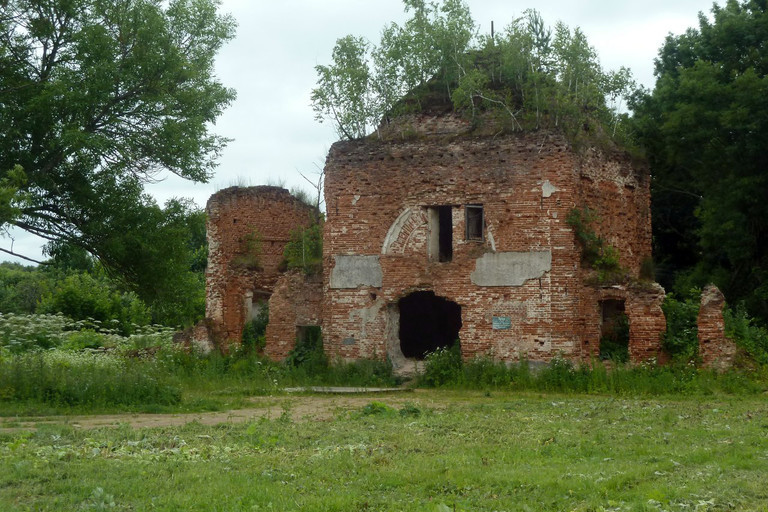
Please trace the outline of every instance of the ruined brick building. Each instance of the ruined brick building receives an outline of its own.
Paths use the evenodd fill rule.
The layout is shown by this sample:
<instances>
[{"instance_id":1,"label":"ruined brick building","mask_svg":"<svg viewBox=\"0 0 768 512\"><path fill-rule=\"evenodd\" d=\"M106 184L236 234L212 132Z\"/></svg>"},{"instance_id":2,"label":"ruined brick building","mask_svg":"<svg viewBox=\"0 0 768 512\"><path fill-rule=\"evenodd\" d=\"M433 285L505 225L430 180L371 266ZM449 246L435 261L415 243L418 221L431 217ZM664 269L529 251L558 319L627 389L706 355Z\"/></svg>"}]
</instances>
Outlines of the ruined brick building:
<instances>
[{"instance_id":1,"label":"ruined brick building","mask_svg":"<svg viewBox=\"0 0 768 512\"><path fill-rule=\"evenodd\" d=\"M634 362L658 356L665 320L659 305L665 296L660 286L639 280L641 264L651 256L649 181L644 169L635 167L626 155L589 149L575 152L561 136L542 132L483 137L469 134L469 124L453 114L412 116L408 121L408 137L402 137L402 124L383 138L334 143L325 166L326 219L324 224L322 273L314 276L281 269L282 252L292 230L312 223L312 209L276 187L229 188L212 196L207 207L210 249L207 296L208 326L219 346L238 341L245 321L259 314L261 303L270 304L265 353L276 359L285 358L306 326L321 326L325 350L334 359L389 358L400 368L435 348L449 346L458 338L465 359L484 354L503 360L546 361L559 354L575 360L599 355L601 332L619 315L625 315L629 324L629 354ZM587 207L596 213L595 231L617 250L628 277L621 284L599 285L594 271L582 262L581 249L566 218L572 209ZM259 239L259 262L248 265L249 243Z\"/></svg>"},{"instance_id":2,"label":"ruined brick building","mask_svg":"<svg viewBox=\"0 0 768 512\"><path fill-rule=\"evenodd\" d=\"M415 115L388 129L383 138L336 142L326 160L322 273L313 275L281 269L282 253L292 230L312 223L313 210L276 187L229 188L212 196L207 206L210 250L207 292L208 337L221 347L238 341L245 322L259 314L262 304L270 304L265 353L275 359L284 359L309 326L321 326L325 352L333 359L389 358L397 370L405 371L430 351L459 341L464 359L484 354L503 361L528 360L545 362L558 355L577 361L599 356L601 340L621 317L629 323L628 346L630 360L637 362L661 356L660 336L666 325L661 306L665 293L658 284L641 279L641 266L651 255L649 177L645 167L634 165L626 154L592 149L575 150L559 135L543 132L482 136L470 133L469 124L454 114ZM595 271L582 261L582 250L566 218L574 208L588 208L597 214L592 229L618 251L624 276L613 284L601 283ZM258 264L248 265L249 241L259 239L260 253Z\"/></svg>"}]
</instances>

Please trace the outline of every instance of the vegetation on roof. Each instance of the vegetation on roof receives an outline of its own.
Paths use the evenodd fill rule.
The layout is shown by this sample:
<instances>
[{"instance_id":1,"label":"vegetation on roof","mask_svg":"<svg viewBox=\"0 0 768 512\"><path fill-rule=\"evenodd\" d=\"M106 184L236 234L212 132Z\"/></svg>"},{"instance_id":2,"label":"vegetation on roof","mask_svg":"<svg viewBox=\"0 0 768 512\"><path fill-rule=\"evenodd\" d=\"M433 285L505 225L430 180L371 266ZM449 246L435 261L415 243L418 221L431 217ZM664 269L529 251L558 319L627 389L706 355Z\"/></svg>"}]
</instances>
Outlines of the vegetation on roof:
<instances>
[{"instance_id":1,"label":"vegetation on roof","mask_svg":"<svg viewBox=\"0 0 768 512\"><path fill-rule=\"evenodd\" d=\"M601 66L597 54L580 28L572 29L560 22L549 28L536 10L527 10L511 21L501 33L480 35L466 4L460 0L444 0L440 3L430 3L423 0L404 0L405 11L412 16L401 26L393 22L385 26L378 46L363 38L349 35L339 39L333 51L331 65L317 65L318 83L312 94L313 107L320 122L331 121L342 139L359 139L380 128L381 122L404 113L434 111L436 107L450 109L461 113L477 123L492 120L507 132L545 128L559 130L571 139L587 134L606 134L615 139L624 138L622 106L635 86L630 71L623 67L616 71L605 71Z\"/></svg>"}]
</instances>

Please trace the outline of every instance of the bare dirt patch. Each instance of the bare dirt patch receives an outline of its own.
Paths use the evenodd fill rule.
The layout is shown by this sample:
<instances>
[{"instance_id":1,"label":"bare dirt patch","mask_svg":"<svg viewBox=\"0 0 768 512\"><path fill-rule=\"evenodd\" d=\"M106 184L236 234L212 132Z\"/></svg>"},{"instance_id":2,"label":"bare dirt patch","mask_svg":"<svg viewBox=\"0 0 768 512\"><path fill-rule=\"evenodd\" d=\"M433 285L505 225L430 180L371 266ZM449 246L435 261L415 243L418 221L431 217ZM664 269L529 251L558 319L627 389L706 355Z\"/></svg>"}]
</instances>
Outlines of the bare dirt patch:
<instances>
[{"instance_id":1,"label":"bare dirt patch","mask_svg":"<svg viewBox=\"0 0 768 512\"><path fill-rule=\"evenodd\" d=\"M225 411L169 414L153 414L137 413L97 415L27 417L20 419L4 418L7 427L0 423L0 432L8 432L22 430L33 430L44 425L68 425L78 428L88 429L129 425L134 428L148 428L183 425L192 422L196 422L206 425L215 425L225 423L240 423L257 420L262 418L275 419L284 414L288 414L292 421L300 422L309 421L329 421L352 410L358 410L373 401L380 402L397 409L408 403L421 407L440 408L441 404L434 402L434 397L419 397L417 393L409 393L395 396L378 394L365 396L355 395L315 395L254 397L250 399L252 407Z\"/></svg>"}]
</instances>

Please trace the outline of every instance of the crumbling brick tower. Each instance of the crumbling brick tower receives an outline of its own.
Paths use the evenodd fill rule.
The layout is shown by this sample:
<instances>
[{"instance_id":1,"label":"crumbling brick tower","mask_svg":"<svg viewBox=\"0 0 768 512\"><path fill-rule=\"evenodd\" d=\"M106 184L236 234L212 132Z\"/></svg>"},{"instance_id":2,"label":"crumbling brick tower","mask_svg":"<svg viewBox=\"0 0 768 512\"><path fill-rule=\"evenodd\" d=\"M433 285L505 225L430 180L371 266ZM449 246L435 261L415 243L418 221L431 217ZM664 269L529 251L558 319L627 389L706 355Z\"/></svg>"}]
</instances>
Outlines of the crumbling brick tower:
<instances>
[{"instance_id":1,"label":"crumbling brick tower","mask_svg":"<svg viewBox=\"0 0 768 512\"><path fill-rule=\"evenodd\" d=\"M398 369L406 369L430 351L460 339L463 358L485 355L510 362L524 356L533 361L547 361L558 354L573 360L598 355L602 329L619 312L629 319L629 354L633 362L657 356L665 321L660 307L664 290L652 283L638 284L641 265L652 253L648 174L635 168L625 155L594 150L574 151L561 136L544 132L486 136L471 134L469 124L454 114L437 115L421 114L399 120L381 140L342 141L332 145L325 167L326 223L324 233L324 282L323 335L328 355L349 359L388 357ZM566 219L572 209L585 207L598 213L594 230L618 250L628 278L613 286L596 282L595 272L581 262L581 249Z\"/></svg>"},{"instance_id":2,"label":"crumbling brick tower","mask_svg":"<svg viewBox=\"0 0 768 512\"><path fill-rule=\"evenodd\" d=\"M208 265L206 275L206 316L212 328L212 338L221 350L226 351L231 343L239 342L245 323L259 313L272 296L280 280L285 274L282 264L285 245L289 242L293 230L307 226L316 219L316 210L295 198L284 188L268 186L252 187L232 187L219 191L209 199L206 210L209 247ZM295 335L291 330L290 339Z\"/></svg>"}]
</instances>

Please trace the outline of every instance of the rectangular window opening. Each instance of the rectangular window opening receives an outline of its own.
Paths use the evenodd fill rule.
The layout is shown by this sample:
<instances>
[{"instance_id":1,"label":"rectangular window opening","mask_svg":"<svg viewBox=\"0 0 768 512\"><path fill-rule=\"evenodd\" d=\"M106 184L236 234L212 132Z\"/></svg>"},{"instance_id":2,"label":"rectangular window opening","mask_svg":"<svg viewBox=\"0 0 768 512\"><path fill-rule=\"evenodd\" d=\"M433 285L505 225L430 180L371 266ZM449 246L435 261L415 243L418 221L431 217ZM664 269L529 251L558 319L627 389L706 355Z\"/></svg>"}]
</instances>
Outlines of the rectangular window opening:
<instances>
[{"instance_id":1,"label":"rectangular window opening","mask_svg":"<svg viewBox=\"0 0 768 512\"><path fill-rule=\"evenodd\" d=\"M296 325L296 348L308 352L323 350L322 331L320 326L312 325Z\"/></svg>"},{"instance_id":2,"label":"rectangular window opening","mask_svg":"<svg viewBox=\"0 0 768 512\"><path fill-rule=\"evenodd\" d=\"M452 206L437 206L429 208L429 226L430 230L429 245L429 257L431 261L448 262L452 261L453 249L453 235Z\"/></svg>"},{"instance_id":3,"label":"rectangular window opening","mask_svg":"<svg viewBox=\"0 0 768 512\"><path fill-rule=\"evenodd\" d=\"M483 232L484 220L483 205L466 205L465 208L466 219L465 217L466 231L466 240L479 241L484 241Z\"/></svg>"},{"instance_id":4,"label":"rectangular window opening","mask_svg":"<svg viewBox=\"0 0 768 512\"><path fill-rule=\"evenodd\" d=\"M624 300L611 299L600 301L600 307L601 331L599 350L601 359L624 363L629 360L629 320L625 311L625 304Z\"/></svg>"}]
</instances>

